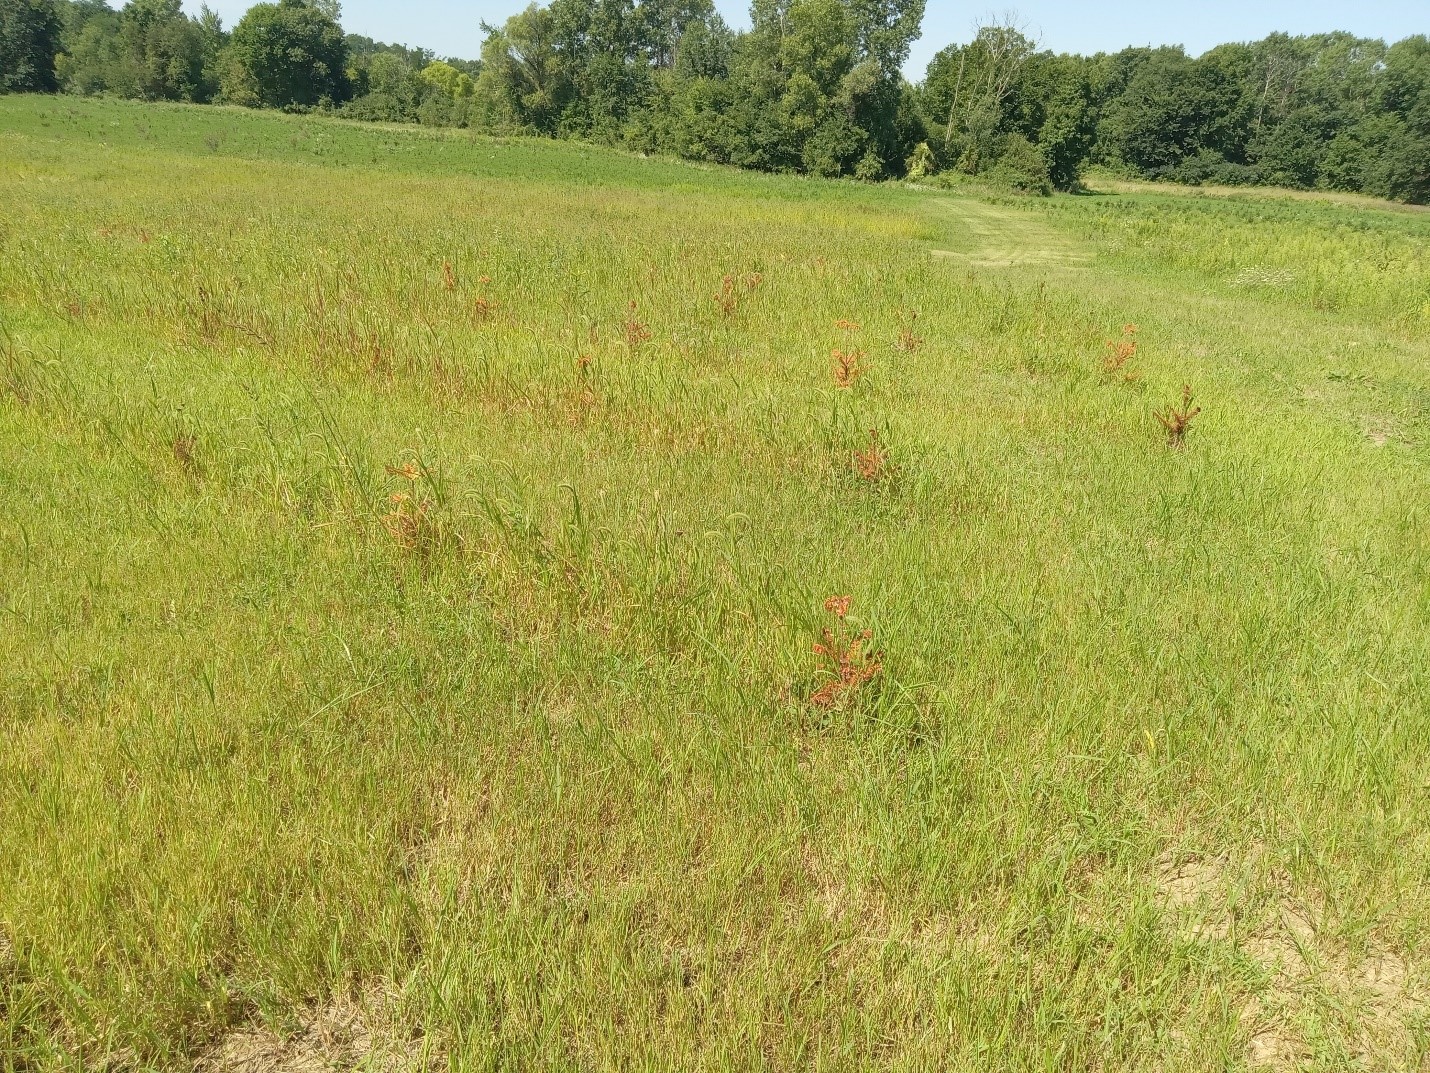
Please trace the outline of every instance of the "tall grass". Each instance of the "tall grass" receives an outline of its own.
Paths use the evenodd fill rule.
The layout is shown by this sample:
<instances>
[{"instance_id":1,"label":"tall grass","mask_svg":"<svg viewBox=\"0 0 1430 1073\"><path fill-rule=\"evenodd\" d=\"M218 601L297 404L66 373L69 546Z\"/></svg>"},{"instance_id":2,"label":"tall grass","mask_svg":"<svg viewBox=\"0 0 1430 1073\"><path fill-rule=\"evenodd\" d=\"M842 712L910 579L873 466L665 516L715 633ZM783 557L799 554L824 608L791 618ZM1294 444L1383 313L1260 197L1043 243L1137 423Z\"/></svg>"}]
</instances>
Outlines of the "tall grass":
<instances>
[{"instance_id":1,"label":"tall grass","mask_svg":"<svg viewBox=\"0 0 1430 1073\"><path fill-rule=\"evenodd\" d=\"M942 195L701 170L563 146L485 141L236 112L0 98L0 304L0 637L0 1061L7 1070L220 1066L251 1025L300 1045L318 1013L358 1002L370 1011L362 1046L452 1068L1232 1068L1282 1055L1330 1068L1415 1068L1426 1052L1426 694L1425 335L1376 289L1415 287L1358 260L1334 213L1123 197L1124 213L1188 232L1193 211L1272 249L1287 235L1320 252L1349 299L1319 306L1293 291L1229 287L1221 261L1103 256L1087 268L970 269L928 247L964 248ZM1203 409L1177 452L1155 418L1187 383ZM1106 375L1107 343L1137 324L1136 380ZM1093 202L1058 202L1050 225L1107 234ZM1412 249L1417 218L1366 212L1387 248ZM243 153L212 151L206 123L224 123ZM859 376L836 380L833 350L860 351ZM302 161L280 128L332 147ZM847 678L827 641L862 644ZM386 138L406 164L361 159ZM732 304L724 280L759 276Z\"/></svg>"},{"instance_id":2,"label":"tall grass","mask_svg":"<svg viewBox=\"0 0 1430 1073\"><path fill-rule=\"evenodd\" d=\"M1277 202L1260 193L1219 197L1155 194L1059 199L1051 211L1069 221L1106 255L1153 270L1180 270L1215 281L1219 292L1264 295L1274 306L1290 303L1317 310L1348 313L1377 321L1399 334L1423 340L1430 331L1430 213L1286 198Z\"/></svg>"}]
</instances>

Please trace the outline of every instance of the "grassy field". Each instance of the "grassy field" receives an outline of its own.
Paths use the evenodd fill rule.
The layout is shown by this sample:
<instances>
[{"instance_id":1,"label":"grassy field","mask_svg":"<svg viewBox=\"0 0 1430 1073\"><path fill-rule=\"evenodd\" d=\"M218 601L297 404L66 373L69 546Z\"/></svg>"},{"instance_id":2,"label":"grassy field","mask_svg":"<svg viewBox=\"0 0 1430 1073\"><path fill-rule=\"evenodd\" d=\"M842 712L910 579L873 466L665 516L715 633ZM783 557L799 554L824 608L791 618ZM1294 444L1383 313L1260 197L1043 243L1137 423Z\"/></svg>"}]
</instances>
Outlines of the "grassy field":
<instances>
[{"instance_id":1,"label":"grassy field","mask_svg":"<svg viewBox=\"0 0 1430 1073\"><path fill-rule=\"evenodd\" d=\"M0 97L0 938L0 1069L409 1070L1412 1070L1430 1067L1430 214L1300 199L1180 196L1162 188L1028 202L753 175L550 143L484 139L232 110ZM1188 385L1199 408L1177 450L1160 422Z\"/></svg>"}]
</instances>

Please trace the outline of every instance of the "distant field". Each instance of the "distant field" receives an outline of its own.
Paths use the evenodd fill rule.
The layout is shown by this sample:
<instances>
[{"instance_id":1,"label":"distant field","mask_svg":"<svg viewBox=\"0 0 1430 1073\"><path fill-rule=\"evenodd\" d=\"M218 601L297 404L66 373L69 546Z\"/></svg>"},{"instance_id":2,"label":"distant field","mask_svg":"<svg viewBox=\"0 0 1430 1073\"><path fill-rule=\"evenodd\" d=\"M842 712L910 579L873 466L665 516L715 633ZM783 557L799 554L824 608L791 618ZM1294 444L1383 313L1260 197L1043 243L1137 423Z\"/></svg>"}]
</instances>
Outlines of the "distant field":
<instances>
[{"instance_id":1,"label":"distant field","mask_svg":"<svg viewBox=\"0 0 1430 1073\"><path fill-rule=\"evenodd\" d=\"M1430 1054L1430 214L1285 197L1186 197L1151 188L1033 202L746 174L557 143L490 139L233 110L0 97L0 943L0 1070L379 1069L1420 1070ZM1155 415L1199 408L1177 449Z\"/></svg>"},{"instance_id":2,"label":"distant field","mask_svg":"<svg viewBox=\"0 0 1430 1073\"><path fill-rule=\"evenodd\" d=\"M1430 206L1386 201L1363 194L1346 191L1322 189L1290 189L1268 186L1206 184L1195 185L1124 178L1102 169L1092 168L1085 174L1083 184L1097 194L1121 193L1182 195L1194 198L1209 197L1248 200L1260 199L1281 201L1294 200L1349 206L1362 209L1385 210L1413 214L1430 213Z\"/></svg>"}]
</instances>

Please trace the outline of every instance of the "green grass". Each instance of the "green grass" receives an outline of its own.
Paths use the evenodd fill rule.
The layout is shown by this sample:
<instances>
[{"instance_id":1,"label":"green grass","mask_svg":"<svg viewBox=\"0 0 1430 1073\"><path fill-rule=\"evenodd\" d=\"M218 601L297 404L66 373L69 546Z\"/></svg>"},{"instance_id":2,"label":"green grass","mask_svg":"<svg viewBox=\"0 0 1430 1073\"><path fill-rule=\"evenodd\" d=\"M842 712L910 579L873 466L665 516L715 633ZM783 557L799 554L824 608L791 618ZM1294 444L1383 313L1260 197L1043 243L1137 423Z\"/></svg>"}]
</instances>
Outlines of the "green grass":
<instances>
[{"instance_id":1,"label":"green grass","mask_svg":"<svg viewBox=\"0 0 1430 1073\"><path fill-rule=\"evenodd\" d=\"M1430 832L1427 828L1430 388L1424 217L1368 207L1126 194L1009 203L699 168L568 145L473 138L223 110L0 97L0 803L0 1069L238 1068L238 1052L472 1069L1416 1069L1430 1052ZM830 709L809 703L823 682L813 651L837 594L883 654L883 673ZM1186 384L1204 408L1178 452L1153 418ZM1138 324L1134 382L1103 375L1105 343ZM891 452L892 475L866 483L852 463L875 427ZM831 349L864 348L869 373L849 391L833 386ZM715 301L727 273L740 279L731 316ZM911 309L922 346L895 346Z\"/></svg>"},{"instance_id":2,"label":"green grass","mask_svg":"<svg viewBox=\"0 0 1430 1073\"><path fill-rule=\"evenodd\" d=\"M1398 335L1423 338L1430 327L1430 211L1387 211L1388 205L1343 204L1286 198L1271 202L1262 192L1218 198L1169 194L1058 200L1050 205L1054 213L1070 218L1085 237L1127 261L1157 272L1183 271L1189 286L1225 295L1236 289L1271 292L1272 305L1292 304L1317 310L1353 313L1380 323Z\"/></svg>"}]
</instances>

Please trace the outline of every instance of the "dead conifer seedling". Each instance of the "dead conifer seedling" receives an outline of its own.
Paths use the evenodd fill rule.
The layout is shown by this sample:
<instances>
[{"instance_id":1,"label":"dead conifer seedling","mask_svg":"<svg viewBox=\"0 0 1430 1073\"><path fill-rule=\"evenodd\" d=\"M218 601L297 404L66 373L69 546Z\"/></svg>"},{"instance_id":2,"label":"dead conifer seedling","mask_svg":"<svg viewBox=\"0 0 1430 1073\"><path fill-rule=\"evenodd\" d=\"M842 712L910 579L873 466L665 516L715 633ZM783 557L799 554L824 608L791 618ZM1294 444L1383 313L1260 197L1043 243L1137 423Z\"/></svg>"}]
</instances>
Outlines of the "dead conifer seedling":
<instances>
[{"instance_id":1,"label":"dead conifer seedling","mask_svg":"<svg viewBox=\"0 0 1430 1073\"><path fill-rule=\"evenodd\" d=\"M492 281L491 276L484 274L478 277L479 290L473 300L471 312L472 318L475 322L482 323L489 321L493 316L498 304L493 300L487 290Z\"/></svg>"},{"instance_id":2,"label":"dead conifer seedling","mask_svg":"<svg viewBox=\"0 0 1430 1073\"><path fill-rule=\"evenodd\" d=\"M407 462L400 466L385 466L387 475L406 483L387 496L391 509L378 519L401 551L408 554L425 555L434 549L440 541L439 525L432 514L434 504L430 498L419 493L418 486L427 476L425 469L414 462Z\"/></svg>"},{"instance_id":3,"label":"dead conifer seedling","mask_svg":"<svg viewBox=\"0 0 1430 1073\"><path fill-rule=\"evenodd\" d=\"M920 315L916 310L900 311L900 328L895 345L896 350L907 353L916 353L924 344L924 338L916 333L915 328Z\"/></svg>"},{"instance_id":4,"label":"dead conifer seedling","mask_svg":"<svg viewBox=\"0 0 1430 1073\"><path fill-rule=\"evenodd\" d=\"M1181 449L1184 445L1186 433L1191 423L1203 410L1200 406L1192 407L1193 395L1189 385L1184 385L1180 408L1174 404L1168 406L1165 412L1154 412L1154 415L1167 432L1168 438L1168 446L1173 449Z\"/></svg>"},{"instance_id":5,"label":"dead conifer seedling","mask_svg":"<svg viewBox=\"0 0 1430 1073\"><path fill-rule=\"evenodd\" d=\"M818 708L829 709L842 706L854 698L867 685L881 674L883 669L883 653L872 649L872 630L851 631L846 620L852 600L850 596L833 596L824 601L824 609L835 617L835 624L822 628L820 641L813 646L813 653L821 659L821 675L829 679L810 696L810 703Z\"/></svg>"},{"instance_id":6,"label":"dead conifer seedling","mask_svg":"<svg viewBox=\"0 0 1430 1073\"><path fill-rule=\"evenodd\" d=\"M727 273L722 279L720 292L714 297L722 315L728 318L734 314L738 308L739 300L735 277Z\"/></svg>"},{"instance_id":7,"label":"dead conifer seedling","mask_svg":"<svg viewBox=\"0 0 1430 1073\"><path fill-rule=\"evenodd\" d=\"M196 468L196 462L195 453L197 445L196 437L192 433L182 432L175 436L171 445L174 458L186 472L193 473Z\"/></svg>"},{"instance_id":8,"label":"dead conifer seedling","mask_svg":"<svg viewBox=\"0 0 1430 1073\"><path fill-rule=\"evenodd\" d=\"M863 330L857 322L842 318L835 321L835 327L844 334L844 345L833 349L832 356L834 365L833 374L836 386L841 389L850 389L863 377L867 370L864 363L868 351L854 347L854 336Z\"/></svg>"},{"instance_id":9,"label":"dead conifer seedling","mask_svg":"<svg viewBox=\"0 0 1430 1073\"><path fill-rule=\"evenodd\" d=\"M877 430L871 429L869 433L869 444L864 450L855 450L853 454L855 469L861 479L873 483L879 482L892 475L893 469L889 451L880 440Z\"/></svg>"},{"instance_id":10,"label":"dead conifer seedling","mask_svg":"<svg viewBox=\"0 0 1430 1073\"><path fill-rule=\"evenodd\" d=\"M1139 327L1134 324L1126 324L1122 330L1123 339L1106 342L1108 352L1103 358L1103 373L1109 378L1119 378L1126 383L1134 383L1141 378L1141 373L1129 367L1129 363L1137 354L1138 345L1135 337Z\"/></svg>"},{"instance_id":11,"label":"dead conifer seedling","mask_svg":"<svg viewBox=\"0 0 1430 1073\"><path fill-rule=\"evenodd\" d=\"M833 374L836 386L841 389L851 389L865 373L864 360L867 352L860 350L852 350L846 351L836 347L832 352L834 365Z\"/></svg>"},{"instance_id":12,"label":"dead conifer seedling","mask_svg":"<svg viewBox=\"0 0 1430 1073\"><path fill-rule=\"evenodd\" d=\"M623 326L625 338L628 347L633 351L652 339L653 335L646 323L640 321L637 316L638 306L633 299L628 306L628 316Z\"/></svg>"},{"instance_id":13,"label":"dead conifer seedling","mask_svg":"<svg viewBox=\"0 0 1430 1073\"><path fill-rule=\"evenodd\" d=\"M566 404L566 415L569 424L573 426L584 426L596 411L600 400L593 383L592 365L594 360L589 353L580 353L575 361L576 385Z\"/></svg>"}]
</instances>

